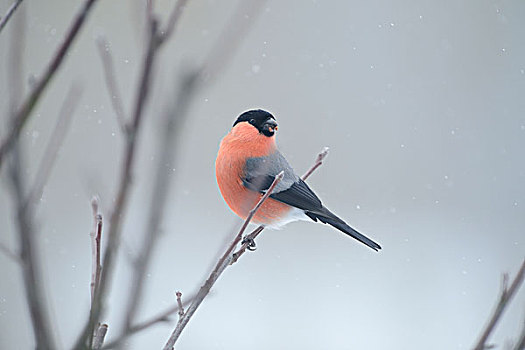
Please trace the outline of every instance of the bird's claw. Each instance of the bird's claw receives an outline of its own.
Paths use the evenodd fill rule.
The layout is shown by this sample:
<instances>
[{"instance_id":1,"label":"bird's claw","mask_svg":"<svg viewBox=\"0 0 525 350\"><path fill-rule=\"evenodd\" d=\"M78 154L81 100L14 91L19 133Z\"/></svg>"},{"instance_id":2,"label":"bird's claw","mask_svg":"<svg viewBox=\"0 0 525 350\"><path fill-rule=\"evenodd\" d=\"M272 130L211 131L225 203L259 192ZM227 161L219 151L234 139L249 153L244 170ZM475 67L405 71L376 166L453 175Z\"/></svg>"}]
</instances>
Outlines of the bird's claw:
<instances>
[{"instance_id":1,"label":"bird's claw","mask_svg":"<svg viewBox=\"0 0 525 350\"><path fill-rule=\"evenodd\" d=\"M245 247L250 251L254 251L257 249L256 244L253 238L249 237L244 237L241 243L241 244L245 245L244 244L248 245Z\"/></svg>"}]
</instances>

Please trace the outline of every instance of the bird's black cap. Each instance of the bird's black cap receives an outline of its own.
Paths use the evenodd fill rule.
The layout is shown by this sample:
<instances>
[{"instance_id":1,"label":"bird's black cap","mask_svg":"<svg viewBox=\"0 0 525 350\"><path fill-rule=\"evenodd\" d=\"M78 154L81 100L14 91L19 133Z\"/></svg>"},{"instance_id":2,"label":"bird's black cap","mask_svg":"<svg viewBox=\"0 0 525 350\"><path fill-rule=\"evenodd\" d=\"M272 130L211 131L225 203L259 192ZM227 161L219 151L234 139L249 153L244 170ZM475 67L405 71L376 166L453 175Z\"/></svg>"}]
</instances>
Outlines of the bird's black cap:
<instances>
[{"instance_id":1,"label":"bird's black cap","mask_svg":"<svg viewBox=\"0 0 525 350\"><path fill-rule=\"evenodd\" d=\"M247 122L252 125L259 130L259 132L267 136L272 136L276 128L277 124L273 115L266 111L259 109L255 110L250 110L245 112L240 115L234 123L233 126L241 122Z\"/></svg>"}]
</instances>

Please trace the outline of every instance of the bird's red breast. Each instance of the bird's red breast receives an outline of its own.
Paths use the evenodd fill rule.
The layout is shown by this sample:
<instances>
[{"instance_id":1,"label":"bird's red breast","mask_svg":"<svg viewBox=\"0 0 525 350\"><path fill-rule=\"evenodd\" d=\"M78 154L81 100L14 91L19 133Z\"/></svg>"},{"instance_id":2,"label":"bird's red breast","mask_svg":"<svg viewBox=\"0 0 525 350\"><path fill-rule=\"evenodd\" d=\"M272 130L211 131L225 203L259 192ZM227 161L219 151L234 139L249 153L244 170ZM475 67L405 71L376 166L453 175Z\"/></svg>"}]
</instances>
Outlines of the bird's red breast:
<instances>
[{"instance_id":1,"label":"bird's red breast","mask_svg":"<svg viewBox=\"0 0 525 350\"><path fill-rule=\"evenodd\" d=\"M240 217L244 220L248 215L250 210L255 206L262 196L262 195L246 188L243 183L245 163L248 158L266 156L276 151L275 136L268 137L259 133L259 131L251 125L247 123L238 123L232 129L223 139L221 142L216 162L216 175L219 188L222 195L229 207ZM269 225L278 221L290 211L291 207L278 201L268 198L254 216L253 220L255 223Z\"/></svg>"}]
</instances>

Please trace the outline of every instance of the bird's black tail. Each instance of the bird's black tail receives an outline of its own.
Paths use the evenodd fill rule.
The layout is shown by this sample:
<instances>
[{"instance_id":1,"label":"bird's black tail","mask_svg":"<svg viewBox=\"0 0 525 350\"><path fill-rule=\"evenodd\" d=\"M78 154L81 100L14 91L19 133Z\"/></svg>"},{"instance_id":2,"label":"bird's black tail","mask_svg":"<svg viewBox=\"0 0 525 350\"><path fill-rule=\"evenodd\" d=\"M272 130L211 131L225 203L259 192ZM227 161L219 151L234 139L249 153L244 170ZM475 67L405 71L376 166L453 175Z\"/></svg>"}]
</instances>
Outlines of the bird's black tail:
<instances>
[{"instance_id":1,"label":"bird's black tail","mask_svg":"<svg viewBox=\"0 0 525 350\"><path fill-rule=\"evenodd\" d=\"M339 230L343 232L364 244L376 251L381 250L381 246L367 237L355 230L334 214L330 212L327 208L323 207L319 210L313 211L305 211L305 214L313 220L316 221L318 220L326 224L329 224Z\"/></svg>"}]
</instances>

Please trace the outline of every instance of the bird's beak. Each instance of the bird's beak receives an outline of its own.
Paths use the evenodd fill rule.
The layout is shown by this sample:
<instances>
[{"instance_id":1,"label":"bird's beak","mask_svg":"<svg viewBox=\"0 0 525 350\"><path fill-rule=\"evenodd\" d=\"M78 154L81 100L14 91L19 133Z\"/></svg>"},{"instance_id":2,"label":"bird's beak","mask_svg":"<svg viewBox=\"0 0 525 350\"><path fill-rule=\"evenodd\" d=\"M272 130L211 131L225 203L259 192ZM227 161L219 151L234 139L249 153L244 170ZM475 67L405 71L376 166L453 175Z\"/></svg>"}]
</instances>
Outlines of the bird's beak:
<instances>
[{"instance_id":1,"label":"bird's beak","mask_svg":"<svg viewBox=\"0 0 525 350\"><path fill-rule=\"evenodd\" d=\"M273 133L278 130L278 125L274 119L268 119L263 125L263 129L265 129L269 131L271 133Z\"/></svg>"}]
</instances>

